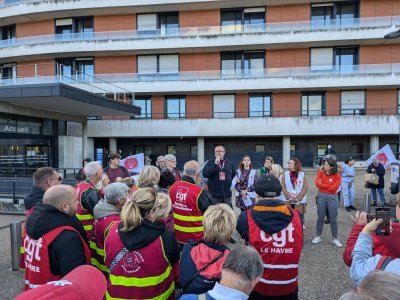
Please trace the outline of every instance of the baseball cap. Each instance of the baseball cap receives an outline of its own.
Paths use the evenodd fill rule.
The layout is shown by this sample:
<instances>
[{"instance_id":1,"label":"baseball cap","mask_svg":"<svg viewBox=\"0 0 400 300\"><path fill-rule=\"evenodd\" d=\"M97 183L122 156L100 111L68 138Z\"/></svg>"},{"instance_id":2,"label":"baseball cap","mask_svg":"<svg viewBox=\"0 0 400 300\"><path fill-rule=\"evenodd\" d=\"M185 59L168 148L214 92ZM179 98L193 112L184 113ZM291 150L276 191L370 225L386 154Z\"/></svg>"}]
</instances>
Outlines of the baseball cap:
<instances>
[{"instance_id":1,"label":"baseball cap","mask_svg":"<svg viewBox=\"0 0 400 300\"><path fill-rule=\"evenodd\" d=\"M267 174L265 175L261 175L256 181L253 186L255 192L261 197L275 197L279 195L280 195L282 188L278 178L271 174Z\"/></svg>"},{"instance_id":2,"label":"baseball cap","mask_svg":"<svg viewBox=\"0 0 400 300\"><path fill-rule=\"evenodd\" d=\"M16 297L15 300L26 300L30 299L41 300L72 300L70 299L79 300L102 300L105 294L107 286L105 277L99 270L92 266L88 265L83 265L74 269L58 281L52 281L25 292Z\"/></svg>"}]
</instances>

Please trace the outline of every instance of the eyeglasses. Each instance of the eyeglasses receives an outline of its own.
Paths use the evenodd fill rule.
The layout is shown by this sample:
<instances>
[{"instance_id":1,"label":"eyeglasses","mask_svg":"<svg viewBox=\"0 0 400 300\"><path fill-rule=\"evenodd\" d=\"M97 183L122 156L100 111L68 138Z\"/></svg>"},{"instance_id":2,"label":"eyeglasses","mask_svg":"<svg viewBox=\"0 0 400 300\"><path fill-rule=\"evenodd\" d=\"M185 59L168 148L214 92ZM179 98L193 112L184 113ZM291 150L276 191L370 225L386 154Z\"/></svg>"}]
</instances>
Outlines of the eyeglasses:
<instances>
[{"instance_id":1,"label":"eyeglasses","mask_svg":"<svg viewBox=\"0 0 400 300\"><path fill-rule=\"evenodd\" d=\"M49 181L57 180L57 181L61 182L62 181L62 177L60 176L57 178L50 178Z\"/></svg>"}]
</instances>

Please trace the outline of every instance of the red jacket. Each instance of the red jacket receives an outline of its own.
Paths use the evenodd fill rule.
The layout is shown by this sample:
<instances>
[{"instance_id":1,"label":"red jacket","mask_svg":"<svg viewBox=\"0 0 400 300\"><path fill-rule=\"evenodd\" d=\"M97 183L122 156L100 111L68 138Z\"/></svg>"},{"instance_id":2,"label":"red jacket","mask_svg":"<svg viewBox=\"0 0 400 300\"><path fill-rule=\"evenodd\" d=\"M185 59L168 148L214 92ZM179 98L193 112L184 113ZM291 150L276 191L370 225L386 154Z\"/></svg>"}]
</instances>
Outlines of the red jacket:
<instances>
[{"instance_id":1,"label":"red jacket","mask_svg":"<svg viewBox=\"0 0 400 300\"><path fill-rule=\"evenodd\" d=\"M320 193L329 194L337 194L339 187L341 184L341 175L337 173L335 174L327 175L324 170L319 170L316 177L315 183Z\"/></svg>"},{"instance_id":2,"label":"red jacket","mask_svg":"<svg viewBox=\"0 0 400 300\"><path fill-rule=\"evenodd\" d=\"M372 234L373 240L373 255L380 254L380 255L389 256L393 258L400 258L400 249L399 245L400 237L400 223L392 223L393 231L390 236L377 236L374 234ZM352 253L356 243L358 237L365 225L355 224L347 240L345 249L343 253L343 259L346 265L350 267L352 262Z\"/></svg>"}]
</instances>

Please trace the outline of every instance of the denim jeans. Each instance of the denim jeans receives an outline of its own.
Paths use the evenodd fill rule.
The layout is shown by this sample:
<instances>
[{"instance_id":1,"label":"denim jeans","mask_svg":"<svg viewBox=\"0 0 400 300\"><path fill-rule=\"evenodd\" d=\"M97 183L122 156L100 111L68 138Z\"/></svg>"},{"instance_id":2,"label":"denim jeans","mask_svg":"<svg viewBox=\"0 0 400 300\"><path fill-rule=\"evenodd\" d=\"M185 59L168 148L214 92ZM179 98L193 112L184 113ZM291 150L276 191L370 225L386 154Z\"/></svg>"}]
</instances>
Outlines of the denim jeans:
<instances>
[{"instance_id":1,"label":"denim jeans","mask_svg":"<svg viewBox=\"0 0 400 300\"><path fill-rule=\"evenodd\" d=\"M372 198L375 204L377 203L377 195L376 191L378 190L379 197L383 205L385 202L383 188L381 188L371 187L371 190Z\"/></svg>"}]
</instances>

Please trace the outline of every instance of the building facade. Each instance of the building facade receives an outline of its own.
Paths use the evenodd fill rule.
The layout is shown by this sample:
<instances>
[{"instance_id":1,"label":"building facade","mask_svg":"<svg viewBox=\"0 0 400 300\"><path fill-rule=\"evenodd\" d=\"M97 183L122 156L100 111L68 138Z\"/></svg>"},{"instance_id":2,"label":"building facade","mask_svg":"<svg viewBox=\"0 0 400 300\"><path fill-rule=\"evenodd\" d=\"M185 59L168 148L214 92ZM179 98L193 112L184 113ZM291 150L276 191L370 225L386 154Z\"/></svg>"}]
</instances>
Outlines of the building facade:
<instances>
[{"instance_id":1,"label":"building facade","mask_svg":"<svg viewBox=\"0 0 400 300\"><path fill-rule=\"evenodd\" d=\"M98 153L119 150L123 156L143 152L152 158L165 153L176 154L180 163L193 158L203 162L212 156L214 145L222 144L232 159L238 162L243 154L250 154L258 167L265 155L271 155L280 163L286 163L291 156L298 156L307 167L316 164L328 145L332 144L337 154L343 158L349 155L363 160L384 145L390 144L395 153L399 151L400 39L384 40L384 34L400 29L400 0L363 0L355 1L251 0L245 1L205 0L89 1L4 1L0 3L0 51L1 83L6 84L33 82L54 76L68 80L73 76L80 79L76 86L85 89L88 81L101 94L105 84L113 84L112 98L141 107L141 115L134 117L108 116L93 116L87 126L87 155L93 157Z\"/></svg>"}]
</instances>

